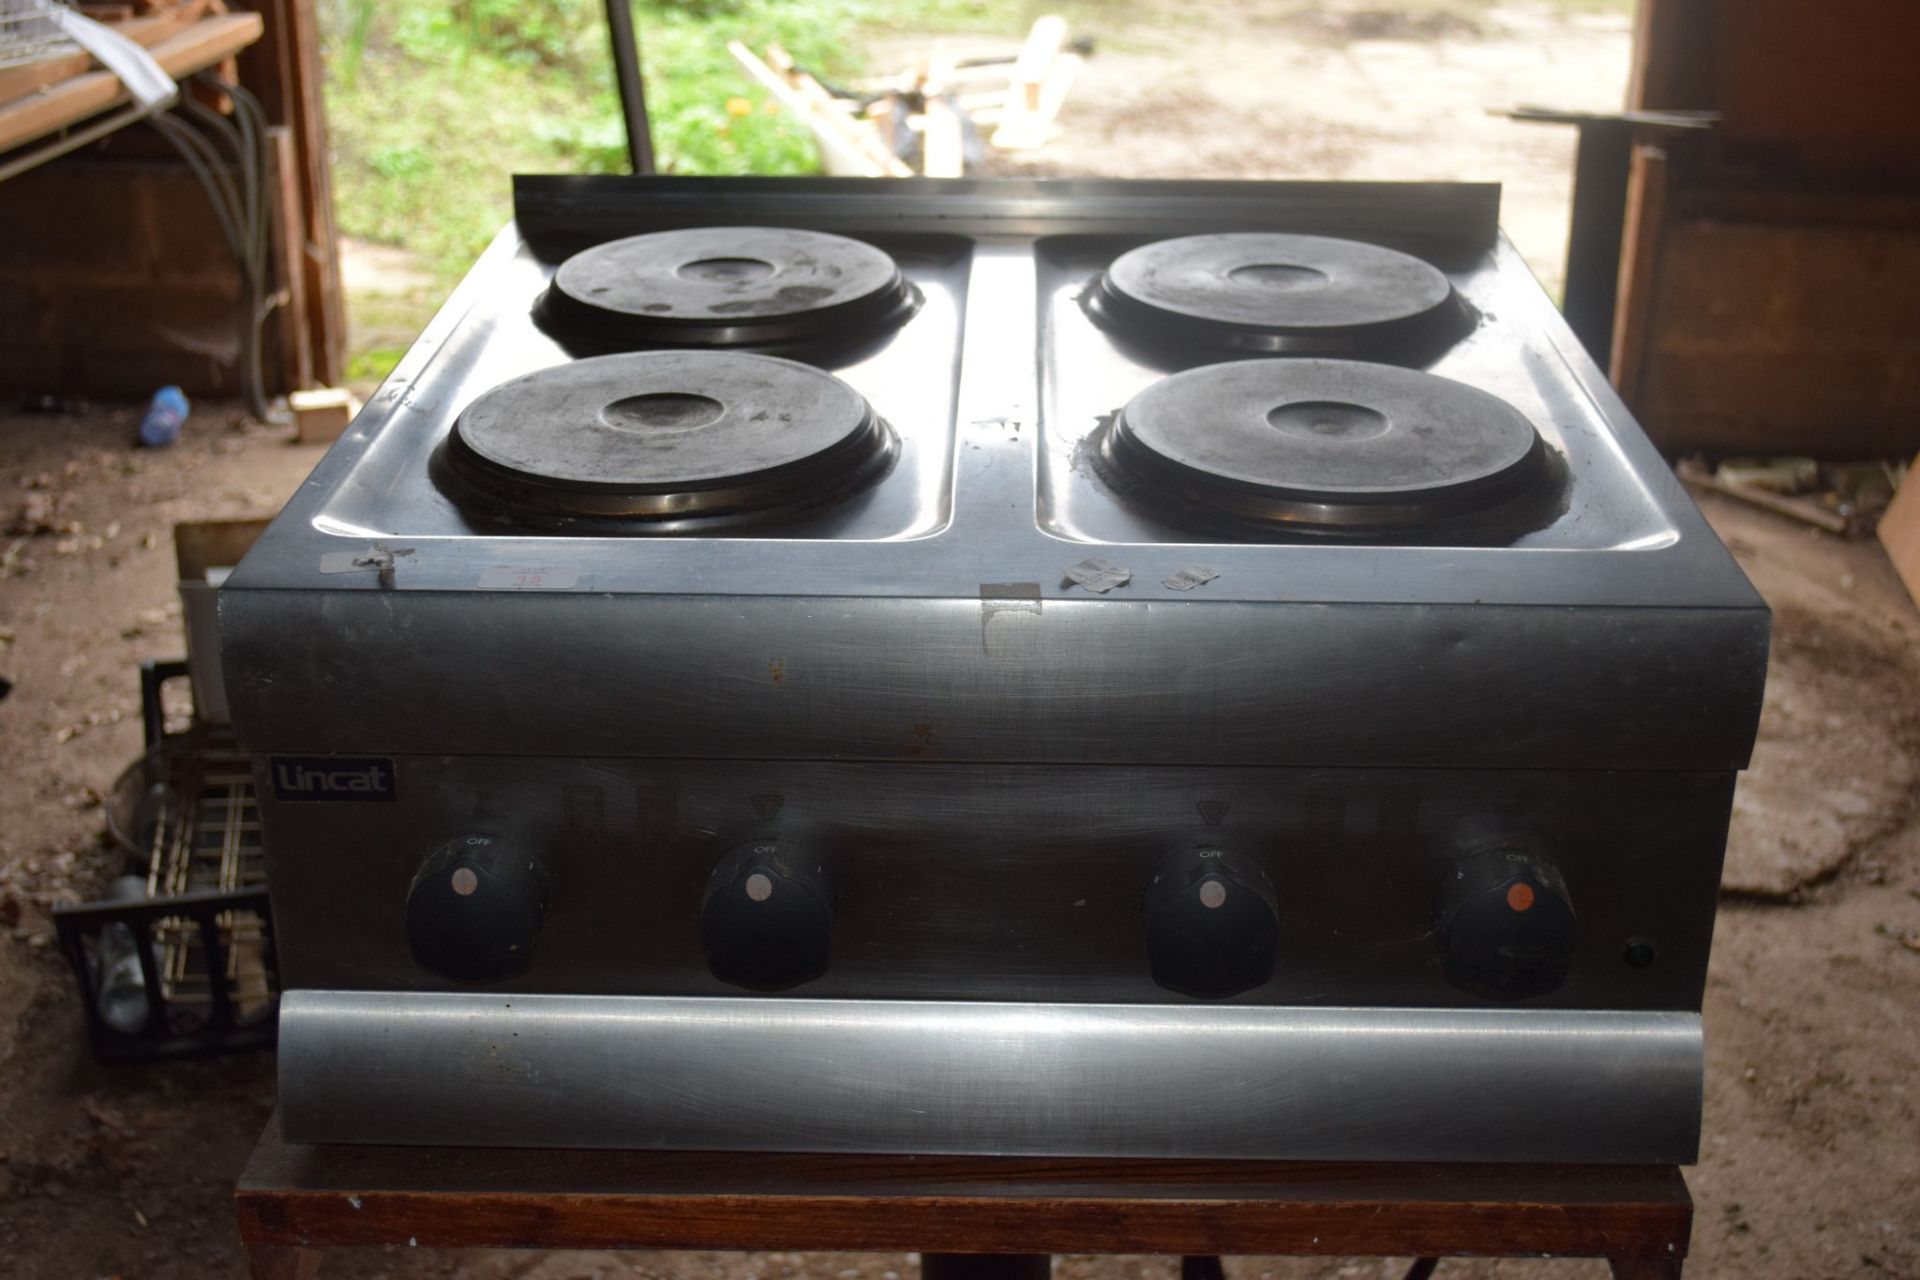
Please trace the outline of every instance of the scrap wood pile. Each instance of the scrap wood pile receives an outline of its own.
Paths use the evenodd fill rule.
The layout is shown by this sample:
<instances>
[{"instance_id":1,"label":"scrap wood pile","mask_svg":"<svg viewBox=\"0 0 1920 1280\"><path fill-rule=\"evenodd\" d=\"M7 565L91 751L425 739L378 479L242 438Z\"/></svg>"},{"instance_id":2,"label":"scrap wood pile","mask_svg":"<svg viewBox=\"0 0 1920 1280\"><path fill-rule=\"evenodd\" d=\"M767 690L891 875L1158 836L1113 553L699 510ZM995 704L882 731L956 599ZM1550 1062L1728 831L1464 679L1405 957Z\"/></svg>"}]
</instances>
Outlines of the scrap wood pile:
<instances>
[{"instance_id":1,"label":"scrap wood pile","mask_svg":"<svg viewBox=\"0 0 1920 1280\"><path fill-rule=\"evenodd\" d=\"M40 10L22 0L0 0L0 105L47 93L53 86L98 69L90 55L59 36L48 19L31 16ZM68 5L149 50L178 36L204 17L224 15L229 10L224 0L122 0L118 3L83 3Z\"/></svg>"},{"instance_id":2,"label":"scrap wood pile","mask_svg":"<svg viewBox=\"0 0 1920 1280\"><path fill-rule=\"evenodd\" d=\"M1871 536L1910 469L1894 462L1870 461L1843 464L1825 463L1804 457L1709 460L1693 457L1681 460L1676 469L1682 481L1694 489L1725 495L1797 520L1836 535L1857 538Z\"/></svg>"},{"instance_id":3,"label":"scrap wood pile","mask_svg":"<svg viewBox=\"0 0 1920 1280\"><path fill-rule=\"evenodd\" d=\"M29 13L25 0L0 0L0 151L6 151L64 129L130 98L120 80L54 27L42 8ZM248 12L230 13L225 0L129 0L114 4L80 4L73 7L146 50L165 72L176 74L214 64L224 80L238 80L232 56L259 36L260 17Z\"/></svg>"},{"instance_id":4,"label":"scrap wood pile","mask_svg":"<svg viewBox=\"0 0 1920 1280\"><path fill-rule=\"evenodd\" d=\"M797 65L780 45L769 46L762 57L737 40L728 48L741 67L787 111L807 125L815 137L827 173L845 176L958 177L985 155L985 149L1030 150L1043 145L1059 131L1056 122L1090 44L1083 40L1070 45L1068 23L1058 15L1038 18L1017 55L931 55L898 72L848 90L827 85Z\"/></svg>"}]
</instances>

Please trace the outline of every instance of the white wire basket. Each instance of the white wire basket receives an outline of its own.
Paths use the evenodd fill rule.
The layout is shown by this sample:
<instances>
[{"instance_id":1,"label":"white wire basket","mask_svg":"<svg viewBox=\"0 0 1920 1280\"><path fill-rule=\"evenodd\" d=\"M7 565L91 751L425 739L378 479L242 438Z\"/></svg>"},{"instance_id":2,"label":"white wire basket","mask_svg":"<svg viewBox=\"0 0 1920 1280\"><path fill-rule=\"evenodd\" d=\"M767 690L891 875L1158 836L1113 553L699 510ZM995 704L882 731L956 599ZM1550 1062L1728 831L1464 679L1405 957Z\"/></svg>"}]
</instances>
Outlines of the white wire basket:
<instances>
[{"instance_id":1,"label":"white wire basket","mask_svg":"<svg viewBox=\"0 0 1920 1280\"><path fill-rule=\"evenodd\" d=\"M79 47L68 38L54 16L54 9L65 7L63 0L0 0L0 68L31 62L50 55L75 52Z\"/></svg>"}]
</instances>

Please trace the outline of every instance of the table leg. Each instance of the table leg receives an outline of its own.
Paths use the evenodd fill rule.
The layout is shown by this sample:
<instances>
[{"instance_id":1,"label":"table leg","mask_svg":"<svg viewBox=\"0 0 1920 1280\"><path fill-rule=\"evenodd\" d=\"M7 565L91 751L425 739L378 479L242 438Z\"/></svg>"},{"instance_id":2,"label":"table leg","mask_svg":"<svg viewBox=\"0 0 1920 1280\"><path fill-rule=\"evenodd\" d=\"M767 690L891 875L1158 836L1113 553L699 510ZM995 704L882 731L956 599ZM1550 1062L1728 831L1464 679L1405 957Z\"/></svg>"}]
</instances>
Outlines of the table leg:
<instances>
[{"instance_id":1,"label":"table leg","mask_svg":"<svg viewBox=\"0 0 1920 1280\"><path fill-rule=\"evenodd\" d=\"M1607 1258L1614 1280L1681 1280L1684 1262L1683 1257L1671 1256L1616 1256Z\"/></svg>"},{"instance_id":2,"label":"table leg","mask_svg":"<svg viewBox=\"0 0 1920 1280\"><path fill-rule=\"evenodd\" d=\"M251 1280L314 1280L323 1259L322 1250L290 1246L248 1244L246 1248Z\"/></svg>"},{"instance_id":3,"label":"table leg","mask_svg":"<svg viewBox=\"0 0 1920 1280\"><path fill-rule=\"evenodd\" d=\"M922 1253L920 1266L921 1280L1051 1280L1052 1254L982 1254Z\"/></svg>"}]
</instances>

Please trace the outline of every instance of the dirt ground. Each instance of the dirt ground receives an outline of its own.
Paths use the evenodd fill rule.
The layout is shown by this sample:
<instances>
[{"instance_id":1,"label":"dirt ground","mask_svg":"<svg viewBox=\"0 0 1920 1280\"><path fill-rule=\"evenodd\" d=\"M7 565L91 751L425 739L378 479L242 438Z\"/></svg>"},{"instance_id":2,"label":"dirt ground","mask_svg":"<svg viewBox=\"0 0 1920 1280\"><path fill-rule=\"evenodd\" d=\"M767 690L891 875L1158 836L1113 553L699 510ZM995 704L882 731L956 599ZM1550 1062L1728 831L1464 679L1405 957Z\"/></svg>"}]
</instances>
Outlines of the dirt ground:
<instances>
[{"instance_id":1,"label":"dirt ground","mask_svg":"<svg viewBox=\"0 0 1920 1280\"><path fill-rule=\"evenodd\" d=\"M1470 0L1351 0L1344 4L1275 0L1158 0L1072 7L1073 33L1096 42L1059 117L1059 135L1038 151L992 154L991 172L1159 178L1493 181L1503 183L1503 226L1546 287L1557 296L1563 273L1575 132L1567 127L1516 123L1491 111L1525 104L1607 112L1623 107L1632 46L1629 5L1593 0L1494 5ZM930 48L927 39L901 37L877 43L872 58L876 71L910 64ZM958 56L1016 45L954 35L934 42Z\"/></svg>"},{"instance_id":2,"label":"dirt ground","mask_svg":"<svg viewBox=\"0 0 1920 1280\"><path fill-rule=\"evenodd\" d=\"M25 1277L208 1277L244 1275L230 1223L228 1191L273 1103L270 1056L111 1071L90 1062L70 976L52 944L51 904L96 895L117 869L101 841L101 798L139 747L136 663L182 650L169 538L175 520L273 512L319 457L221 405L200 406L175 448L134 451L131 410L37 417L0 411L0 679L0 958L0 1273ZM1847 543L1717 500L1707 512L1776 610L1774 665L1756 767L1742 786L1708 991L1707 1138L1691 1180L1698 1206L1689 1276L1920 1277L1920 816L1920 620L1874 543ZM1526 102L1601 109L1618 105L1629 53L1625 10L1587 3L1530 8L1435 2L1366 8L1187 0L1075 10L1078 29L1100 41L1050 147L1003 169L1145 176L1487 178L1506 182L1505 225L1545 281L1558 283L1572 135L1490 117L1484 108ZM693 1280L912 1280L912 1258L897 1255L449 1254L405 1250L337 1257L328 1276L683 1277ZM393 329L423 284L405 261L370 255L354 287L371 327ZM1399 1276L1404 1261L1230 1259L1233 1280ZM1445 1262L1441 1276L1603 1277L1595 1261ZM1174 1276L1172 1259L1071 1258L1056 1271L1068 1280ZM879 68L925 49L925 40L895 42L875 54Z\"/></svg>"}]
</instances>

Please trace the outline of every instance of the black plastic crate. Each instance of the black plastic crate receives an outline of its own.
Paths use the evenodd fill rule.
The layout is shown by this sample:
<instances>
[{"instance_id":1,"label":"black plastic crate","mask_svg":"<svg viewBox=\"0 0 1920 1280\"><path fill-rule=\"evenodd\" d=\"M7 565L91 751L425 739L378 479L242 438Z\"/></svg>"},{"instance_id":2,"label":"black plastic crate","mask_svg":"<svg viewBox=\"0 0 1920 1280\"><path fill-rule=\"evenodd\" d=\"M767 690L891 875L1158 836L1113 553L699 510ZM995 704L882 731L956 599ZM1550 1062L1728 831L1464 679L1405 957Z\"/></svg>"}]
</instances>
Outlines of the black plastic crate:
<instances>
[{"instance_id":1,"label":"black plastic crate","mask_svg":"<svg viewBox=\"0 0 1920 1280\"><path fill-rule=\"evenodd\" d=\"M79 985L93 1053L102 1062L122 1063L271 1046L276 1038L279 984L251 765L226 728L193 723L183 732L167 734L160 691L168 680L185 676L185 663L148 663L142 667L142 694L148 749L118 780L108 806L108 830L127 858L127 869L106 901L57 907L53 913L59 941Z\"/></svg>"}]
</instances>

